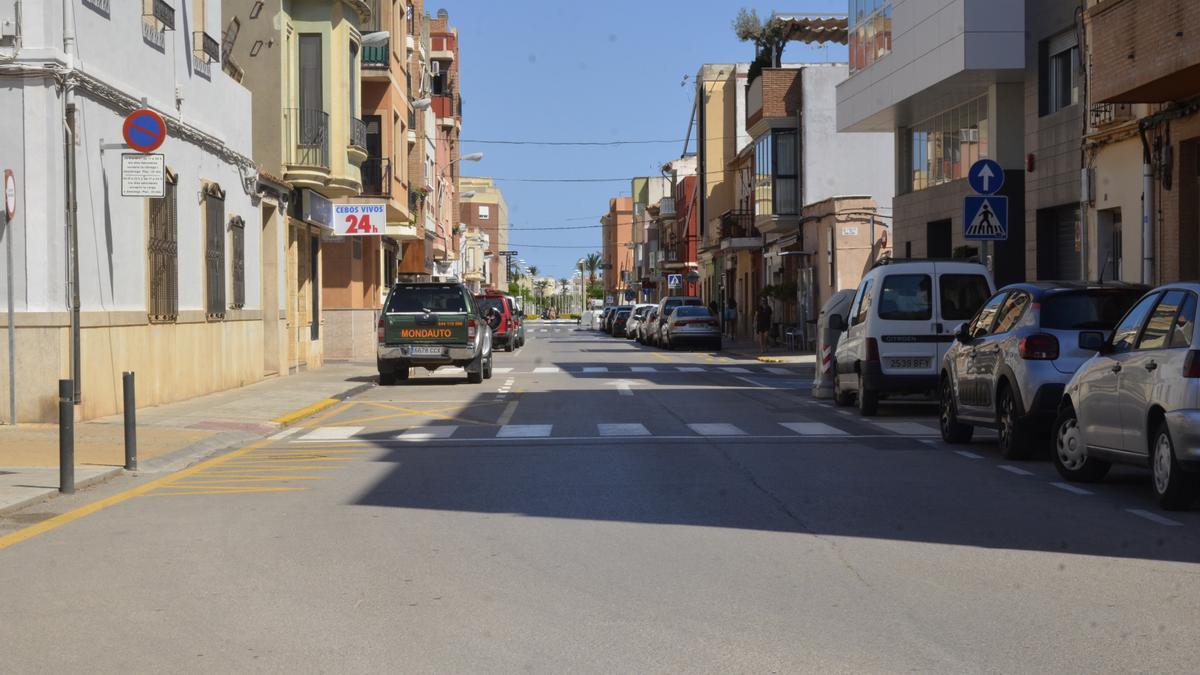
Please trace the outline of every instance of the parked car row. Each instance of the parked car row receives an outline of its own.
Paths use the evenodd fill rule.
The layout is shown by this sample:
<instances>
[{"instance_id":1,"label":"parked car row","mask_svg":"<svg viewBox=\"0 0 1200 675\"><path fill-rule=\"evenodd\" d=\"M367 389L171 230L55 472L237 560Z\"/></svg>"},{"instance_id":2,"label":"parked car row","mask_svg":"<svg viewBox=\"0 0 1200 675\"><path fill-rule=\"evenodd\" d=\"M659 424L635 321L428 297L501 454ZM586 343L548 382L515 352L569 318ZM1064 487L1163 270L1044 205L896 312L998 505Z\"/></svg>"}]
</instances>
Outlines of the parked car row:
<instances>
[{"instance_id":1,"label":"parked car row","mask_svg":"<svg viewBox=\"0 0 1200 675\"><path fill-rule=\"evenodd\" d=\"M465 368L468 382L477 384L493 376L494 348L502 346L508 353L524 345L525 339L524 319L517 298L493 292L474 295L460 282L406 283L394 284L386 299L377 324L377 368L380 385L386 386L409 380L413 367L422 367L432 371L446 365Z\"/></svg>"},{"instance_id":2,"label":"parked car row","mask_svg":"<svg viewBox=\"0 0 1200 675\"><path fill-rule=\"evenodd\" d=\"M1186 508L1200 496L1200 351L1195 328L1200 283L1175 283L1156 288L1126 283L1050 282L1018 283L995 290L987 270L976 262L889 260L876 265L863 278L846 315L829 317L831 328L844 331L835 350L834 395L837 405L856 403L863 416L875 415L881 398L912 393L938 395L941 437L948 443L968 443L977 427L996 429L1000 453L1008 459L1028 458L1043 447L1050 450L1057 472L1068 481L1087 482L1102 480L1115 462L1148 467L1159 503L1166 509Z\"/></svg>"},{"instance_id":3,"label":"parked car row","mask_svg":"<svg viewBox=\"0 0 1200 675\"><path fill-rule=\"evenodd\" d=\"M599 321L600 329L613 336L636 340L641 344L673 349L699 346L719 351L722 346L722 332L719 318L707 309L700 298L692 296L672 296L660 300L656 305L651 303L632 305L608 306L602 310Z\"/></svg>"}]
</instances>

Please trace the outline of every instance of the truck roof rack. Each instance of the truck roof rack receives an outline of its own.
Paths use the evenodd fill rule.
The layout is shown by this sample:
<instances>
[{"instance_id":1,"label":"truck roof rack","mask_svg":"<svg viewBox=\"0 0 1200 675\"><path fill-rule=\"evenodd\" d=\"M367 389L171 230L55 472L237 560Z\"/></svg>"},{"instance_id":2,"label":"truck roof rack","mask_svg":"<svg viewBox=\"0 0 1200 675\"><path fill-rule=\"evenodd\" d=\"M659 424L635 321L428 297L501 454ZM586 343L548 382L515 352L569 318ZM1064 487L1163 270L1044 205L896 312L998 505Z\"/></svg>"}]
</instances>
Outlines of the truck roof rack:
<instances>
[{"instance_id":1,"label":"truck roof rack","mask_svg":"<svg viewBox=\"0 0 1200 675\"><path fill-rule=\"evenodd\" d=\"M979 257L961 258L895 258L888 256L880 259L873 264L870 269L888 265L915 262L932 262L955 263L968 263L981 264Z\"/></svg>"}]
</instances>

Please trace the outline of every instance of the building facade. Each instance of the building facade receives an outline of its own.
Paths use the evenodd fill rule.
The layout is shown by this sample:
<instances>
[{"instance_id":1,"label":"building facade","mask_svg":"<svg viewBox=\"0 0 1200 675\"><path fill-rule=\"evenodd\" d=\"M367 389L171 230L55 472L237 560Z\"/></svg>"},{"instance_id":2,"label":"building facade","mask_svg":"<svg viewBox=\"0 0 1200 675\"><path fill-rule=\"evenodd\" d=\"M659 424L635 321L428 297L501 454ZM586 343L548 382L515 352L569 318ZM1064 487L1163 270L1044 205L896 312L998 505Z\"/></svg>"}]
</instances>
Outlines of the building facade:
<instances>
[{"instance_id":1,"label":"building facade","mask_svg":"<svg viewBox=\"0 0 1200 675\"><path fill-rule=\"evenodd\" d=\"M631 197L615 197L610 199L607 212L600 220L602 227L602 264L605 301L613 303L623 303L626 292L633 288L633 201Z\"/></svg>"},{"instance_id":2,"label":"building facade","mask_svg":"<svg viewBox=\"0 0 1200 675\"><path fill-rule=\"evenodd\" d=\"M14 345L0 337L0 380L9 381L7 354L13 348L16 361L16 421L49 423L57 419L58 379L77 380L78 416L87 419L119 412L122 399L121 371L136 372L138 403L151 406L247 384L283 370L278 304L285 281L280 230L260 216L278 208L263 199L252 159L251 93L222 68L221 38L224 30L219 3L179 3L172 12L144 15L141 3L18 3L0 2L0 17L21 39L0 39L0 123L11 133L0 134L0 157L16 178L18 210L2 235L13 245ZM166 121L166 139L154 153L162 156L162 174L153 169L151 184L161 182L161 197L123 196L123 156L137 153L121 143L124 116L143 106L156 110ZM7 385L0 395L0 416L10 422ZM71 219L75 225L75 256L68 245ZM131 63L144 64L135 78L128 70Z\"/></svg>"},{"instance_id":3,"label":"building facade","mask_svg":"<svg viewBox=\"0 0 1200 675\"><path fill-rule=\"evenodd\" d=\"M459 180L462 193L459 209L460 222L467 233L474 232L481 233L488 246L483 249L484 260L473 263L482 269L482 281L485 286L506 292L509 280L509 260L501 253L508 250L509 232L508 207L502 191L491 178L462 176Z\"/></svg>"}]
</instances>

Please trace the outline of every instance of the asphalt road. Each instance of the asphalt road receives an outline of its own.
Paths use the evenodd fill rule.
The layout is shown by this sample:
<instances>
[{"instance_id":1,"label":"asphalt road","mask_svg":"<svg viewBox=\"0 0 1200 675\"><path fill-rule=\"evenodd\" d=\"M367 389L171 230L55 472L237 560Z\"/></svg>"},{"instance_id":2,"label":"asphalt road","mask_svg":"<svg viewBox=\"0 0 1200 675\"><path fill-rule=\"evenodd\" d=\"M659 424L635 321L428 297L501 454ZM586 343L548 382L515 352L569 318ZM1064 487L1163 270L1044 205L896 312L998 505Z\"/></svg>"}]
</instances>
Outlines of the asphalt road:
<instances>
[{"instance_id":1,"label":"asphalt road","mask_svg":"<svg viewBox=\"0 0 1200 675\"><path fill-rule=\"evenodd\" d=\"M664 352L564 326L533 323L525 349L497 356L495 378L469 386L459 370L417 375L408 385L372 389L287 433L165 482L144 487L142 494L0 551L0 642L4 672L46 671L627 672L1197 672L1195 642L1200 628L1200 511L1166 514L1153 505L1145 471L1123 470L1101 485L1063 488L1048 461L1005 462L986 435L971 446L948 448L938 440L933 406L917 403L885 406L872 422L809 398L804 374L792 367L695 353Z\"/></svg>"}]
</instances>

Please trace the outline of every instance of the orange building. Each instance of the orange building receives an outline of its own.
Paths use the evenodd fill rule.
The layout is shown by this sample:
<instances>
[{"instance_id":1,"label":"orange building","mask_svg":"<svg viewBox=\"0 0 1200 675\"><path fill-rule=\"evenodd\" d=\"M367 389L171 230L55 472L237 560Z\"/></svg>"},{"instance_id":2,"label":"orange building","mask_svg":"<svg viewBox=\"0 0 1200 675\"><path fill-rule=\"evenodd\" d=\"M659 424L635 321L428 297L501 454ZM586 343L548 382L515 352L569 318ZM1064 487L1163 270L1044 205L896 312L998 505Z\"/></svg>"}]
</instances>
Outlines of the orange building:
<instances>
[{"instance_id":1,"label":"orange building","mask_svg":"<svg viewBox=\"0 0 1200 675\"><path fill-rule=\"evenodd\" d=\"M617 197L610 199L608 213L601 218L603 243L602 256L605 301L624 302L624 291L636 292L640 285L634 275L633 204L631 197Z\"/></svg>"}]
</instances>

